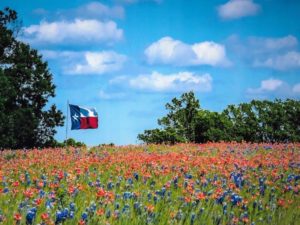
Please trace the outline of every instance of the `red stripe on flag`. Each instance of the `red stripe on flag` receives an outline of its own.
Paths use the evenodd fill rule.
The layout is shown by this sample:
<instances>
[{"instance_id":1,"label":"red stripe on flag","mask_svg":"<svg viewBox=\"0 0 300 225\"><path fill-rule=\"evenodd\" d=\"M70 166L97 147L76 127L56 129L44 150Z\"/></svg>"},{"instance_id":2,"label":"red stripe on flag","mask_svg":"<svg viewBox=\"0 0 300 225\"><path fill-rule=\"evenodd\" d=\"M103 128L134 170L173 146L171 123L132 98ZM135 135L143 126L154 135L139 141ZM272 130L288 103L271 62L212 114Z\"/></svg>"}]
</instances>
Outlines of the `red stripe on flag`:
<instances>
[{"instance_id":1,"label":"red stripe on flag","mask_svg":"<svg viewBox=\"0 0 300 225\"><path fill-rule=\"evenodd\" d=\"M80 129L93 129L98 128L98 117L81 117L80 120Z\"/></svg>"}]
</instances>

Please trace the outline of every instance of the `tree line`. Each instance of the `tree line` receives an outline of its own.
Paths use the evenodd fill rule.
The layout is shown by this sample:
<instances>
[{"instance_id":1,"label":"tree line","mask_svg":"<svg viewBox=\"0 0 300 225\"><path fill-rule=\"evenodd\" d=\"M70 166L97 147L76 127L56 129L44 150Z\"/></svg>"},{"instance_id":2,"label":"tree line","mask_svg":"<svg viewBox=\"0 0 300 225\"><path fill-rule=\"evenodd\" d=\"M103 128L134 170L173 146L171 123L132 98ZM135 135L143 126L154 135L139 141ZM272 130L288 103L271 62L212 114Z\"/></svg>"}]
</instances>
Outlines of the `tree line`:
<instances>
[{"instance_id":1,"label":"tree line","mask_svg":"<svg viewBox=\"0 0 300 225\"><path fill-rule=\"evenodd\" d=\"M199 143L224 141L249 142L300 142L300 101L289 99L285 100L275 99L274 101L264 100L253 100L248 103L243 103L236 105L230 105L221 112L214 112L207 110L201 109L199 100L195 96L194 92L189 92L181 95L180 98L173 98L171 102L166 104L166 108L168 111L167 115L158 120L159 128L147 130L138 135L138 139L146 143L164 144L170 144L190 142Z\"/></svg>"}]
</instances>

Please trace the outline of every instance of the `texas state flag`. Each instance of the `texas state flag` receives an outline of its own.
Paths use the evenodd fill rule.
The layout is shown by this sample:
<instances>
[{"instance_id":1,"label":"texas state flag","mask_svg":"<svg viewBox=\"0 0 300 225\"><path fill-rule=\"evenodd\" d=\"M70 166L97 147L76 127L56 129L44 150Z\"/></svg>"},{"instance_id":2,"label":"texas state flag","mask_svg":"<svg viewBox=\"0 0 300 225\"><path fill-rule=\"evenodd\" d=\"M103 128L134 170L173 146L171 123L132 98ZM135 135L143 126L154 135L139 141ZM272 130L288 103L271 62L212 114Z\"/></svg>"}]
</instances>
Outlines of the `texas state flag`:
<instances>
[{"instance_id":1,"label":"texas state flag","mask_svg":"<svg viewBox=\"0 0 300 225\"><path fill-rule=\"evenodd\" d=\"M70 103L70 108L71 120L72 124L71 126L71 130L80 129L94 129L98 128L98 115L95 109L93 108L83 107L75 105L71 105Z\"/></svg>"}]
</instances>

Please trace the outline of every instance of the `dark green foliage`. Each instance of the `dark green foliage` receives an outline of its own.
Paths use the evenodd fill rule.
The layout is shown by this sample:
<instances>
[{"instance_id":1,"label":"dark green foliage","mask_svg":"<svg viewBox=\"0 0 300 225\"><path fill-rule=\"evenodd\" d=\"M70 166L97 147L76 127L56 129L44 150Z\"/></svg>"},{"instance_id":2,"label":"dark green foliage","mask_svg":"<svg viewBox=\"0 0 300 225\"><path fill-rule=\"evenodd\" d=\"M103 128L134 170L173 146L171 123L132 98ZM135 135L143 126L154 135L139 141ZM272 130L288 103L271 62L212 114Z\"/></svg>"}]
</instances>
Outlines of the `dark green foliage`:
<instances>
[{"instance_id":1,"label":"dark green foliage","mask_svg":"<svg viewBox=\"0 0 300 225\"><path fill-rule=\"evenodd\" d=\"M23 148L40 147L52 145L54 142L55 127L63 125L63 116L61 111L57 110L55 105L50 106L48 110L44 110L49 98L55 96L55 86L52 82L52 75L48 69L47 63L42 60L42 56L28 45L17 40L14 36L17 17L16 12L7 8L0 12L0 108L0 148Z\"/></svg>"},{"instance_id":2,"label":"dark green foliage","mask_svg":"<svg viewBox=\"0 0 300 225\"><path fill-rule=\"evenodd\" d=\"M142 134L137 135L139 139L147 143L159 143L157 144L165 143L172 144L180 142L194 142L196 137L195 130L197 116L200 105L193 92L192 92L182 94L181 99L173 98L171 102L166 104L166 108L169 112L166 116L158 120L158 124L163 128L161 129L147 130Z\"/></svg>"},{"instance_id":3,"label":"dark green foliage","mask_svg":"<svg viewBox=\"0 0 300 225\"><path fill-rule=\"evenodd\" d=\"M71 138L68 139L62 143L63 146L67 146L78 147L86 147L86 145L82 142L78 142L75 140Z\"/></svg>"},{"instance_id":4,"label":"dark green foliage","mask_svg":"<svg viewBox=\"0 0 300 225\"><path fill-rule=\"evenodd\" d=\"M172 144L182 142L188 142L203 143L211 141L216 142L220 141L273 142L300 142L300 101L288 99L284 101L276 99L275 101L262 101L254 100L249 103L242 103L238 105L229 105L223 112L219 113L201 109L198 101L193 92L189 92L182 95L180 99L174 98L171 103L165 104L169 112L164 118L157 120L162 129L147 130L142 134L137 135L139 139L146 143L155 143L159 144L163 143Z\"/></svg>"},{"instance_id":5,"label":"dark green foliage","mask_svg":"<svg viewBox=\"0 0 300 225\"><path fill-rule=\"evenodd\" d=\"M59 142L55 140L53 142L52 147L62 148L67 146L78 147L86 147L86 144L82 142L76 141L76 140L72 138L68 138L68 139L62 142Z\"/></svg>"}]
</instances>

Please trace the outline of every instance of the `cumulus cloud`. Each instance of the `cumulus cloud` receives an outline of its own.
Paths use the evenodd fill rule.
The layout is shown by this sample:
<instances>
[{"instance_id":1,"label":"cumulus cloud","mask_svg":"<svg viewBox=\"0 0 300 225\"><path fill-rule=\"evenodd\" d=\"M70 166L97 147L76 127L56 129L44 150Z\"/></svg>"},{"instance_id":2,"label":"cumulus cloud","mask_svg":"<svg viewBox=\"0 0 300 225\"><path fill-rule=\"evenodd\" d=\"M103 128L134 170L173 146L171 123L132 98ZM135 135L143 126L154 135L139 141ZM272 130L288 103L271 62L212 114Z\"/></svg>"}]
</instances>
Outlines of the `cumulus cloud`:
<instances>
[{"instance_id":1,"label":"cumulus cloud","mask_svg":"<svg viewBox=\"0 0 300 225\"><path fill-rule=\"evenodd\" d=\"M82 63L77 63L72 66L67 68L65 71L68 74L101 74L108 73L120 70L122 67L126 59L126 56L122 55L119 54L112 51L103 51L101 52L85 52L84 55L84 62Z\"/></svg>"},{"instance_id":2,"label":"cumulus cloud","mask_svg":"<svg viewBox=\"0 0 300 225\"><path fill-rule=\"evenodd\" d=\"M281 55L270 56L270 57L262 61L261 60L257 60L254 62L254 66L259 67L266 67L278 70L282 70L299 69L300 67L300 53L295 51L291 51Z\"/></svg>"},{"instance_id":3,"label":"cumulus cloud","mask_svg":"<svg viewBox=\"0 0 300 225\"><path fill-rule=\"evenodd\" d=\"M123 30L118 28L116 23L113 21L109 21L103 22L96 20L92 20L76 19L73 21L67 21L49 22L43 21L37 25L31 25L24 28L24 35L22 39L28 42L36 44L68 44L73 43L73 44L96 43L113 43L119 41L123 38Z\"/></svg>"},{"instance_id":4,"label":"cumulus cloud","mask_svg":"<svg viewBox=\"0 0 300 225\"><path fill-rule=\"evenodd\" d=\"M84 19L98 19L115 18L119 19L124 17L125 12L123 7L118 5L116 6L108 6L100 2L94 1L92 1L92 2L82 5L76 8L64 10L59 10L55 12L56 16L63 18L73 17Z\"/></svg>"},{"instance_id":5,"label":"cumulus cloud","mask_svg":"<svg viewBox=\"0 0 300 225\"><path fill-rule=\"evenodd\" d=\"M256 88L251 88L247 89L247 95L250 97L265 98L269 96L278 97L292 97L299 96L300 92L300 83L292 85L288 84L288 83L278 79L277 79L270 78L266 80L262 80L260 84L260 87Z\"/></svg>"},{"instance_id":6,"label":"cumulus cloud","mask_svg":"<svg viewBox=\"0 0 300 225\"><path fill-rule=\"evenodd\" d=\"M270 68L276 70L289 70L296 69L300 68L300 54L298 50L298 41L295 36L289 35L282 37L274 38L270 37L266 38L260 37L250 37L245 40L242 40L237 36L232 35L227 41L226 46L229 50L231 52L235 53L238 58L245 60L245 62L255 67L263 67Z\"/></svg>"},{"instance_id":7,"label":"cumulus cloud","mask_svg":"<svg viewBox=\"0 0 300 225\"><path fill-rule=\"evenodd\" d=\"M189 72L181 72L173 74L162 74L154 71L150 74L140 75L134 78L129 79L129 86L136 89L141 90L149 91L168 92L182 92L191 90L203 92L207 92L211 91L212 87L212 78L209 74L199 75Z\"/></svg>"},{"instance_id":8,"label":"cumulus cloud","mask_svg":"<svg viewBox=\"0 0 300 225\"><path fill-rule=\"evenodd\" d=\"M261 84L259 88L254 88L256 89L250 88L246 91L251 94L257 94L261 93L274 91L281 87L283 85L283 81L277 79L269 78L271 79L261 81Z\"/></svg>"},{"instance_id":9,"label":"cumulus cloud","mask_svg":"<svg viewBox=\"0 0 300 225\"><path fill-rule=\"evenodd\" d=\"M83 52L67 51L48 51L46 50L40 52L42 52L43 57L49 60L55 60L62 64L61 66L64 74L81 75L91 74L92 75L99 75L114 72L120 70L123 66L123 65L127 58L125 55L119 54L113 51L101 51L95 52L87 51Z\"/></svg>"},{"instance_id":10,"label":"cumulus cloud","mask_svg":"<svg viewBox=\"0 0 300 225\"><path fill-rule=\"evenodd\" d=\"M227 20L237 19L243 17L252 16L256 15L259 11L260 10L260 6L257 4L252 1L254 0L231 0L224 4L219 6L217 10L220 17Z\"/></svg>"},{"instance_id":11,"label":"cumulus cloud","mask_svg":"<svg viewBox=\"0 0 300 225\"><path fill-rule=\"evenodd\" d=\"M222 66L226 66L230 65L230 61L226 58L226 51L224 46L220 44L213 42L209 41L196 43L191 45L184 43L179 40L175 40L170 37L163 37L146 48L144 52L148 63L151 64L167 64L179 66L192 66L201 65Z\"/></svg>"}]
</instances>

